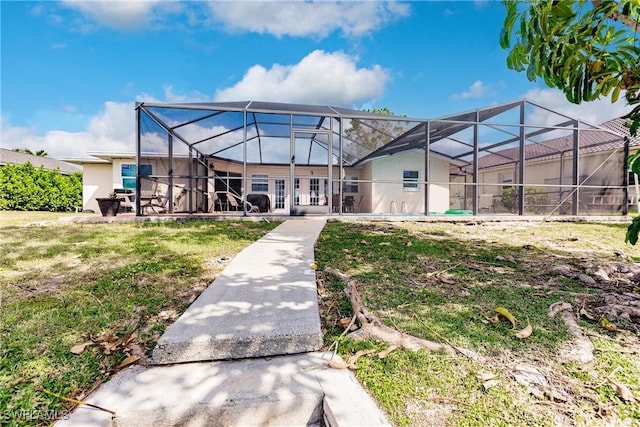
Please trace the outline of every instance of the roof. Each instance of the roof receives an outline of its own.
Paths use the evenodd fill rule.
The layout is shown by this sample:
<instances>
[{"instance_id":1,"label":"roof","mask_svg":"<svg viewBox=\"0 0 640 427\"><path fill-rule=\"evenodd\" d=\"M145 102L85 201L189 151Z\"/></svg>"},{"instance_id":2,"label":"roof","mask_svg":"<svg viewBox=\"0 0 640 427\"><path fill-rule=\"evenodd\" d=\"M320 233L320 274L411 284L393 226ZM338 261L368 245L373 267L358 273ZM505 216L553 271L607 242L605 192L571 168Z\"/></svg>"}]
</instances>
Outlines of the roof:
<instances>
[{"instance_id":1,"label":"roof","mask_svg":"<svg viewBox=\"0 0 640 427\"><path fill-rule=\"evenodd\" d=\"M205 157L230 161L243 162L246 155L247 162L253 164L289 164L291 160L290 147L292 134L295 140L296 164L305 165L326 164L328 154L332 153L331 164L337 164L341 157L347 166L392 140L423 120L331 106L253 101L171 104L140 103L136 106L140 113L139 128L141 132L141 152L150 154L168 151L165 135L184 144L173 145L174 155L187 154L192 150ZM243 148L245 139L247 144L246 154ZM329 140L333 145L330 149Z\"/></svg>"},{"instance_id":2,"label":"roof","mask_svg":"<svg viewBox=\"0 0 640 427\"><path fill-rule=\"evenodd\" d=\"M624 125L625 120L621 118L615 118L601 124L601 128L613 130L616 134L595 130L580 130L579 149L581 155L605 152L622 151L624 147L625 138L629 138L630 146L640 146L640 136L630 137L629 128ZM551 160L559 157L564 154L571 158L573 154L573 134L526 145L525 159L540 161ZM517 162L520 150L518 146L494 152L478 159L478 168L484 168L497 167Z\"/></svg>"},{"instance_id":3,"label":"roof","mask_svg":"<svg viewBox=\"0 0 640 427\"><path fill-rule=\"evenodd\" d=\"M52 171L57 170L66 175L78 172L82 172L81 168L66 162L52 158L39 156L5 149L0 149L0 167L9 164L15 164L20 165L29 162L36 168L42 167L43 169Z\"/></svg>"},{"instance_id":4,"label":"roof","mask_svg":"<svg viewBox=\"0 0 640 427\"><path fill-rule=\"evenodd\" d=\"M474 139L479 141L479 156L489 156L493 153L507 153L518 149L520 139L523 135L527 145L554 139L554 133L571 132L576 128L582 131L590 130L602 133L605 140L609 139L620 140L624 134L613 128L606 128L588 123L552 110L527 100L521 100L441 117L424 121L379 149L360 160L359 163L365 162L369 159L393 154L398 152L417 148L425 149L427 132L429 136L429 147L431 153L439 154L452 160L465 160L470 164L474 155ZM508 155L510 162L518 159ZM556 146L551 150L556 152Z\"/></svg>"}]
</instances>

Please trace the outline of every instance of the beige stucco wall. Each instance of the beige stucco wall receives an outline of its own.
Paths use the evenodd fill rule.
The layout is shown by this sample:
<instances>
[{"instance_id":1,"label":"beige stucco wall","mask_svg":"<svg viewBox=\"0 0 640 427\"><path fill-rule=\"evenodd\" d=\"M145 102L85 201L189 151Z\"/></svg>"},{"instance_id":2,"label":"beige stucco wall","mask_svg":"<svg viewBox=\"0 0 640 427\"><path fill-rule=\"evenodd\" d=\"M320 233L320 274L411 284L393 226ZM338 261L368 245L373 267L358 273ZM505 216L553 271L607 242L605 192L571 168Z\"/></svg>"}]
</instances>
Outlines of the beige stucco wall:
<instances>
[{"instance_id":1,"label":"beige stucco wall","mask_svg":"<svg viewBox=\"0 0 640 427\"><path fill-rule=\"evenodd\" d=\"M100 164L90 163L83 165L83 210L92 210L99 213L98 205L95 199L97 197L107 197L112 190L113 172L112 174L113 164Z\"/></svg>"},{"instance_id":2,"label":"beige stucco wall","mask_svg":"<svg viewBox=\"0 0 640 427\"><path fill-rule=\"evenodd\" d=\"M424 183L425 179L424 172L424 151L407 151L371 161L370 173L373 178L371 197L371 212L376 213L401 213L404 205L406 213L424 213L424 184L419 184L417 189L403 189L403 170L415 170L419 171L418 181ZM435 183L430 185L429 211L443 213L449 209L449 190L448 186L449 174L449 163L441 159L433 157L430 160L430 181Z\"/></svg>"}]
</instances>

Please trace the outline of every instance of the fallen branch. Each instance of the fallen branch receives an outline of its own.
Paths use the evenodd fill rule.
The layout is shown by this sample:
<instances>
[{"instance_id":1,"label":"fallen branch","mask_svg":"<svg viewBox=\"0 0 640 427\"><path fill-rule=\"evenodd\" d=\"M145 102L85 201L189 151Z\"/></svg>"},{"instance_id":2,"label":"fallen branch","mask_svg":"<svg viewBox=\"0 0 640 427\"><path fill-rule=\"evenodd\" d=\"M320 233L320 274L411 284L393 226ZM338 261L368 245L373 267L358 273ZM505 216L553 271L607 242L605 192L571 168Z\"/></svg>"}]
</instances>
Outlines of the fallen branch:
<instances>
[{"instance_id":1,"label":"fallen branch","mask_svg":"<svg viewBox=\"0 0 640 427\"><path fill-rule=\"evenodd\" d=\"M445 350L452 352L451 347L423 339L398 331L383 324L378 317L374 315L367 310L357 289L355 280L346 274L332 268L326 268L325 271L338 277L345 283L345 291L351 303L355 319L360 327L360 328L348 335L349 339L362 340L370 339L382 341L390 345L397 345L413 351L418 351L419 349L434 350Z\"/></svg>"},{"instance_id":2,"label":"fallen branch","mask_svg":"<svg viewBox=\"0 0 640 427\"><path fill-rule=\"evenodd\" d=\"M116 414L116 412L108 409L79 400L68 398L52 392L46 389L43 389L44 392L50 395L66 401L81 405L84 405L112 414L112 418L115 418Z\"/></svg>"},{"instance_id":3,"label":"fallen branch","mask_svg":"<svg viewBox=\"0 0 640 427\"><path fill-rule=\"evenodd\" d=\"M465 349L464 351L451 343L451 342L436 331L431 328L423 321L414 314L414 317L431 333L454 350L464 356L469 360L473 361L472 352Z\"/></svg>"}]
</instances>

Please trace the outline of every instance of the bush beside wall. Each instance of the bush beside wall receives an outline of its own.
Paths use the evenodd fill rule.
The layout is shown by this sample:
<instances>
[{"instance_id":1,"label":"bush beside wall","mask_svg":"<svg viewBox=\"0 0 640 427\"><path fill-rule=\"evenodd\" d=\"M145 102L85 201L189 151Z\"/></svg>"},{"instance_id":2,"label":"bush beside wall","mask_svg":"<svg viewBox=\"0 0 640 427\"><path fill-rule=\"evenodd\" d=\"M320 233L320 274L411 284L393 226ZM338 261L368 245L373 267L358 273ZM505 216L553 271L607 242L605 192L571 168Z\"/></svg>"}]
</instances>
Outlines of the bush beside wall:
<instances>
[{"instance_id":1,"label":"bush beside wall","mask_svg":"<svg viewBox=\"0 0 640 427\"><path fill-rule=\"evenodd\" d=\"M10 164L0 167L0 210L39 211L49 211L56 212L73 211L77 208L82 206L82 172L77 172L67 176L57 171L48 171L41 167L37 169L30 163L20 164Z\"/></svg>"}]
</instances>

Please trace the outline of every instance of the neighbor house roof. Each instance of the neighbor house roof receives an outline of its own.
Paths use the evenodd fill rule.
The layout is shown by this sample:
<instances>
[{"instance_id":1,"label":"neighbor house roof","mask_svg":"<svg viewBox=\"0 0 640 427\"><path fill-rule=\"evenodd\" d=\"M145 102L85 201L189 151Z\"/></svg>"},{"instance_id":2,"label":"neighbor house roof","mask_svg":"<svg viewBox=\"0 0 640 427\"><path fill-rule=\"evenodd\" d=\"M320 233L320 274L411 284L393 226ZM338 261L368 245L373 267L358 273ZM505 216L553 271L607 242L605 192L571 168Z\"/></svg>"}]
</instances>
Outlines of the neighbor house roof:
<instances>
[{"instance_id":1,"label":"neighbor house roof","mask_svg":"<svg viewBox=\"0 0 640 427\"><path fill-rule=\"evenodd\" d=\"M82 171L83 170L79 167L63 161L47 157L45 157L4 149L0 149L0 166L4 166L8 164L15 164L20 165L29 162L36 168L42 167L43 169L52 171L57 169L63 174L69 174Z\"/></svg>"},{"instance_id":2,"label":"neighbor house roof","mask_svg":"<svg viewBox=\"0 0 640 427\"><path fill-rule=\"evenodd\" d=\"M624 149L625 138L629 138L630 146L640 146L640 135L630 136L629 129L625 124L625 120L621 118L615 118L601 124L600 128L609 129L615 133L610 133L599 130L581 130L579 148L581 154L590 154L606 152L620 151ZM525 153L526 160L544 161L558 158L564 153L571 157L573 153L573 134L527 145ZM478 168L498 167L518 161L520 151L518 147L512 147L491 153L478 159Z\"/></svg>"}]
</instances>

